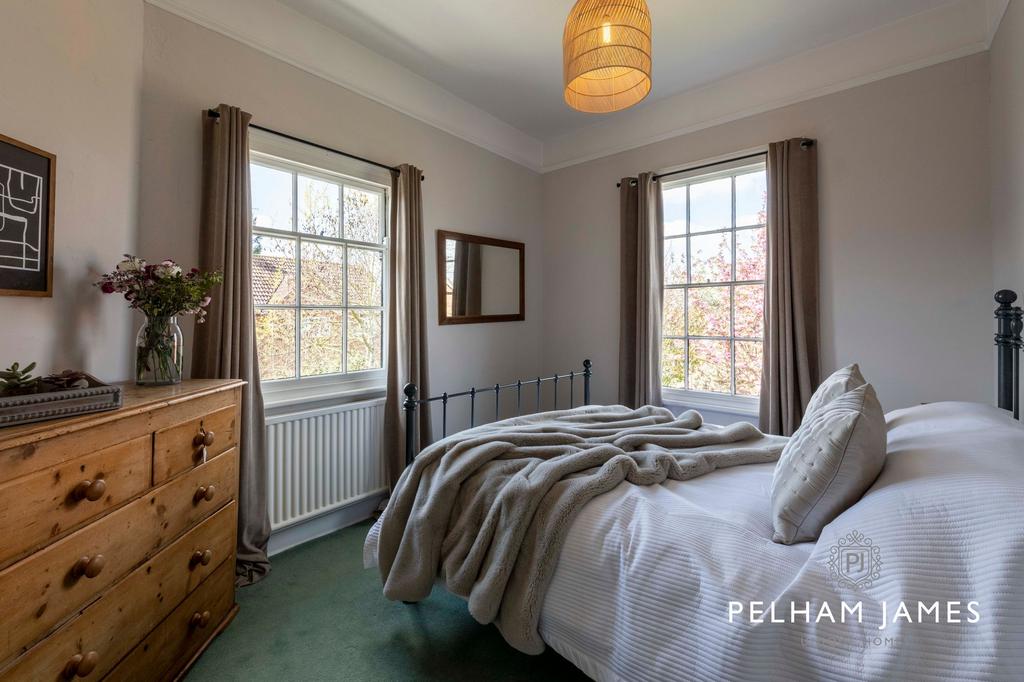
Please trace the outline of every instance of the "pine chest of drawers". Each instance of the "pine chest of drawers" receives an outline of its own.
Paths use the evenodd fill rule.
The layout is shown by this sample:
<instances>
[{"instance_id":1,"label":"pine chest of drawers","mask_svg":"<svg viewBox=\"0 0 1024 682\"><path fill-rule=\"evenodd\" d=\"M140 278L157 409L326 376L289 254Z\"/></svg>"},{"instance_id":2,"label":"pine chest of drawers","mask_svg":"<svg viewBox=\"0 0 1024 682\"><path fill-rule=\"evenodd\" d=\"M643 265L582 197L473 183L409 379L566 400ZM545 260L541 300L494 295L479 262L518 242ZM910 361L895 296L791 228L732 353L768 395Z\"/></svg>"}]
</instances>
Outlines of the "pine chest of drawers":
<instances>
[{"instance_id":1,"label":"pine chest of drawers","mask_svg":"<svg viewBox=\"0 0 1024 682\"><path fill-rule=\"evenodd\" d=\"M0 429L0 680L54 681L78 679L161 680L180 677L214 636L228 624L237 610L234 600L234 558L236 542L239 407L242 381L192 380L173 387L146 388L124 385L124 406L116 411Z\"/></svg>"}]
</instances>

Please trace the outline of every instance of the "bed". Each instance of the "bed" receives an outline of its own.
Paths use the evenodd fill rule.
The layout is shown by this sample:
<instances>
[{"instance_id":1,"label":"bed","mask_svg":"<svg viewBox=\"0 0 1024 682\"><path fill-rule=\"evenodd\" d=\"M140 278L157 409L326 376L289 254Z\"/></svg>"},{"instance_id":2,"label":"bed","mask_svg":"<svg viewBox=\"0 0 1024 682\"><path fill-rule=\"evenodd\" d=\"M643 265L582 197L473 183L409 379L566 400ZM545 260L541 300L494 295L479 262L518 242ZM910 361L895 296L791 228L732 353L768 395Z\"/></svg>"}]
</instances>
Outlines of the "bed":
<instances>
[{"instance_id":1,"label":"bed","mask_svg":"<svg viewBox=\"0 0 1024 682\"><path fill-rule=\"evenodd\" d=\"M1024 537L1024 428L1013 418L1017 414L1021 315L1006 292L1000 292L996 341L999 356L998 407L959 402L931 403L886 414L888 456L883 472L860 500L825 527L817 541L786 545L773 543L768 501L774 463L752 463L710 472L696 478L645 486L620 484L588 501L570 521L539 607L537 626L542 641L596 680L719 680L730 679L913 680L952 679L999 680L1020 678L1024 663ZM853 585L837 574L835 557L845 551L864 551L874 564L869 580ZM380 530L378 522L367 539L367 563L375 563ZM704 425L703 432L723 428Z\"/></svg>"}]
</instances>

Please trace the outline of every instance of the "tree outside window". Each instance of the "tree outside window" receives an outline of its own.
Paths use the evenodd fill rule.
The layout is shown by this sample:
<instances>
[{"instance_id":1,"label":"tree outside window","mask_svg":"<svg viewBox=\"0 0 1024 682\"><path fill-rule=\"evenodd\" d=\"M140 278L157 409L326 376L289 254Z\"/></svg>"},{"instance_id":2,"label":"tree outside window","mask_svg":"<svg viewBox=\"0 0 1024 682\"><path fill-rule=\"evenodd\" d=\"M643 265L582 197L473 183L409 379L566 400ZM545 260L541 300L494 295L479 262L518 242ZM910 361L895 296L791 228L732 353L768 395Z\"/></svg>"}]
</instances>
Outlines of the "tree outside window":
<instances>
[{"instance_id":1,"label":"tree outside window","mask_svg":"<svg viewBox=\"0 0 1024 682\"><path fill-rule=\"evenodd\" d=\"M662 385L668 389L750 397L757 397L760 387L764 325L764 286L767 251L766 232L766 175L764 161L744 166L711 170L707 173L662 184L665 223L662 360Z\"/></svg>"},{"instance_id":2,"label":"tree outside window","mask_svg":"<svg viewBox=\"0 0 1024 682\"><path fill-rule=\"evenodd\" d=\"M251 165L253 234L252 247L253 294L256 307L256 330L261 379L268 381L331 375L349 375L383 368L385 269L384 261L386 194L383 188L322 171L315 171L254 153Z\"/></svg>"}]
</instances>

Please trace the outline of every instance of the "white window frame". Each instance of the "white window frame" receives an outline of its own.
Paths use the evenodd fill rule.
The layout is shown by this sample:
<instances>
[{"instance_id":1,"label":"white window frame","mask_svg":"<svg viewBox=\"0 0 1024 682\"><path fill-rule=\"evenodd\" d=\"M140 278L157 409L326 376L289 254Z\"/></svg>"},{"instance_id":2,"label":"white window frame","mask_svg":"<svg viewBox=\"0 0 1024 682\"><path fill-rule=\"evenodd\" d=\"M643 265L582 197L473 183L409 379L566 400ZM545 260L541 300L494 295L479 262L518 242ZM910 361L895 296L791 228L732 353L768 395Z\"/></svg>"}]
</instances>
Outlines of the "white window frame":
<instances>
[{"instance_id":1,"label":"white window frame","mask_svg":"<svg viewBox=\"0 0 1024 682\"><path fill-rule=\"evenodd\" d=\"M312 242L379 251L382 257L382 298L380 306L348 306L347 255L345 262L345 296L342 305L303 305L300 298L301 272L296 262L295 304L255 305L257 309L286 309L295 311L295 348L297 376L293 378L260 380L267 407L277 407L336 398L361 398L385 391L388 338L387 309L389 297L389 263L388 250L389 236L390 176L388 171L298 142L253 129L250 136L250 163L292 173L292 230L252 226L253 235L291 239L295 241L297 262L301 259L302 242ZM343 341L347 366L347 311L352 310L372 310L382 312L382 368L305 377L301 377L301 312L305 309L340 309L346 312ZM339 210L343 211L344 186L382 193L380 220L384 238L380 244L349 239L305 234L298 230L297 178L298 174L340 185Z\"/></svg>"},{"instance_id":2,"label":"white window frame","mask_svg":"<svg viewBox=\"0 0 1024 682\"><path fill-rule=\"evenodd\" d=\"M662 282L662 290L677 289L690 289L713 286L730 286L730 327L728 337L690 336L688 325L688 309L684 303L684 322L685 336L662 334L662 339L686 340L688 353L690 339L729 340L731 349L732 365L730 369L730 394L701 391L691 389L662 386L663 400L668 403L747 416L756 416L759 412L759 397L735 395L735 341L756 341L764 344L764 338L736 337L734 331L734 289L735 285L766 284L765 280L736 280L736 232L759 227L767 229L765 224L736 226L736 199L735 176L767 169L767 154L757 160L747 158L722 161L711 166L703 164L691 171L673 173L672 178L662 181L660 191L664 192L680 186L687 186L686 216L687 228L684 235L663 238L663 242L672 239L686 239L687 283L668 285ZM733 177L731 206L732 220L729 228L691 233L689 227L691 206L689 185L724 178ZM707 284L689 282L690 258L690 237L732 233L732 280ZM687 382L691 373L687 364ZM658 344L660 353L664 344Z\"/></svg>"}]
</instances>

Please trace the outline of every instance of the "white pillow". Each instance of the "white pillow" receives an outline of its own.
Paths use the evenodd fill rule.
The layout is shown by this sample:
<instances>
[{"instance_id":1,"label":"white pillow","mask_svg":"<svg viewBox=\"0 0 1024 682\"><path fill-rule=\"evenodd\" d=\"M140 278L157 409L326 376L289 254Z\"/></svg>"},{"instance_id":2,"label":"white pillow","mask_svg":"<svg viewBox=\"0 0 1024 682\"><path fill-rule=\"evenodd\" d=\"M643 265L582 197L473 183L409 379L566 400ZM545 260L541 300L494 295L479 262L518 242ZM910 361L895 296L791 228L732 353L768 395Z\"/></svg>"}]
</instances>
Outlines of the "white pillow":
<instances>
[{"instance_id":1,"label":"white pillow","mask_svg":"<svg viewBox=\"0 0 1024 682\"><path fill-rule=\"evenodd\" d=\"M829 402L853 389L867 383L860 371L858 364L854 363L836 371L822 382L811 397L804 412L803 420L806 421L812 413L816 411Z\"/></svg>"},{"instance_id":2,"label":"white pillow","mask_svg":"<svg viewBox=\"0 0 1024 682\"><path fill-rule=\"evenodd\" d=\"M775 542L786 544L816 540L823 527L858 500L881 472L886 454L886 425L881 406L871 384L864 384L839 396L806 416L805 421L785 446L776 467L771 490L772 518Z\"/></svg>"}]
</instances>

